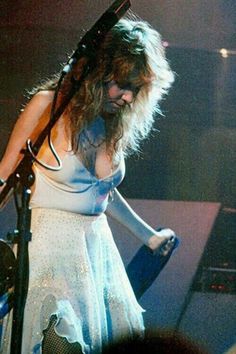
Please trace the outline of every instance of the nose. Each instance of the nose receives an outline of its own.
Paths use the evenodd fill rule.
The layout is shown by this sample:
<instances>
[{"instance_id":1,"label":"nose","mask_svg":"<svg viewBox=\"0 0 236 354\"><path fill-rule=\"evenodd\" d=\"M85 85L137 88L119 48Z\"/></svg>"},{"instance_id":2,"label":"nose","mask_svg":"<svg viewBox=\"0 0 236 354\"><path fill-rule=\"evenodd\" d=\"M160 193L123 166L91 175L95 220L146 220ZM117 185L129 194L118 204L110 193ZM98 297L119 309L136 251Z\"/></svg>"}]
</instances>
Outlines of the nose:
<instances>
[{"instance_id":1,"label":"nose","mask_svg":"<svg viewBox=\"0 0 236 354\"><path fill-rule=\"evenodd\" d=\"M122 94L121 98L127 103L132 103L134 96L132 91L128 89L123 89L125 90L121 90L123 91Z\"/></svg>"}]
</instances>

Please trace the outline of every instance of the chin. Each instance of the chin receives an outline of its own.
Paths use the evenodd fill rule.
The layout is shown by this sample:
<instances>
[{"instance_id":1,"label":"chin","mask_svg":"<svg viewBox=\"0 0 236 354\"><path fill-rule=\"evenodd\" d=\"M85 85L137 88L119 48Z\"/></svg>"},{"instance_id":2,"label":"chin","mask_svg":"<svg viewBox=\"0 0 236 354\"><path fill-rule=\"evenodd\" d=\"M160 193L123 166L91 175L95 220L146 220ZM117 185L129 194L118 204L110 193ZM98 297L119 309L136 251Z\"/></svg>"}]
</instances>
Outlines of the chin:
<instances>
[{"instance_id":1,"label":"chin","mask_svg":"<svg viewBox=\"0 0 236 354\"><path fill-rule=\"evenodd\" d=\"M104 107L103 112L106 114L116 114L118 112L119 108L114 106L106 106L108 107Z\"/></svg>"},{"instance_id":2,"label":"chin","mask_svg":"<svg viewBox=\"0 0 236 354\"><path fill-rule=\"evenodd\" d=\"M115 114L118 110L118 108L116 107L106 107L104 110L105 113L110 114Z\"/></svg>"},{"instance_id":3,"label":"chin","mask_svg":"<svg viewBox=\"0 0 236 354\"><path fill-rule=\"evenodd\" d=\"M116 115L117 111L113 111L103 110L103 113L102 111L101 115L105 120L113 119Z\"/></svg>"}]
</instances>

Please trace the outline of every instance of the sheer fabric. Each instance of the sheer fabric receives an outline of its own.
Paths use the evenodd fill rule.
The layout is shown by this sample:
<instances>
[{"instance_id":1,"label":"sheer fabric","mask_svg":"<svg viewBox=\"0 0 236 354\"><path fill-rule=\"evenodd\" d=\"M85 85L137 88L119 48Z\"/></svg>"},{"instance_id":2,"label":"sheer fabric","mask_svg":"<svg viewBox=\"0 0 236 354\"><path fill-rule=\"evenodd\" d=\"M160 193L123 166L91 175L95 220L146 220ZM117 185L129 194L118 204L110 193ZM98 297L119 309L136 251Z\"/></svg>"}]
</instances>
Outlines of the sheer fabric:
<instances>
[{"instance_id":1,"label":"sheer fabric","mask_svg":"<svg viewBox=\"0 0 236 354\"><path fill-rule=\"evenodd\" d=\"M99 353L102 349L102 345L123 336L133 336L138 334L142 335L144 329L142 315L143 310L138 304L132 290L121 259L113 239L105 214L98 216L82 216L78 214L50 209L37 208L32 210L32 225L33 239L29 246L30 260L30 279L28 296L25 309L24 326L24 332L22 352L38 354L42 352L41 348L43 336L43 332L48 326L49 321L52 315L56 315L58 320L55 330L58 335L66 338L69 343L79 342L84 353ZM5 337L3 353L8 353L9 333L8 334L8 341Z\"/></svg>"}]
</instances>

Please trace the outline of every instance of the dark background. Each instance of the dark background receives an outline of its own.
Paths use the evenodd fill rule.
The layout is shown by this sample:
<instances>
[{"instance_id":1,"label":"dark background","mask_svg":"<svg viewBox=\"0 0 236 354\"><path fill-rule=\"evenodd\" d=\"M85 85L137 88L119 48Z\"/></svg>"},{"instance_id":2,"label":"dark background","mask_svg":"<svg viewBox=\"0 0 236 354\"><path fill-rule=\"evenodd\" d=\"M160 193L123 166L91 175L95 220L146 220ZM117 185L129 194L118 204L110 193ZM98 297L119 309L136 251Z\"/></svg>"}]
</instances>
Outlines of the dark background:
<instances>
[{"instance_id":1,"label":"dark background","mask_svg":"<svg viewBox=\"0 0 236 354\"><path fill-rule=\"evenodd\" d=\"M233 317L228 321L222 309L230 308L235 301L236 285L236 185L235 181L236 161L236 6L235 0L131 0L133 11L153 25L162 34L163 40L168 41L167 56L173 69L176 73L176 80L169 94L160 105L165 116L156 117L155 129L147 140L142 143L142 152L127 159L127 175L119 190L128 198L167 201L171 203L172 216L180 215L181 232L186 240L186 248L181 248L187 258L192 244L187 243L190 239L187 224L184 236L185 213L178 209L182 203L194 203L220 203L221 207L202 255L192 285L195 296L203 296L204 301L197 302L186 325L193 334L202 328L214 348L213 353L220 353L236 340L231 334L236 332L231 324ZM60 70L61 65L76 46L82 34L91 27L113 1L73 0L69 2L65 0L54 1L42 0L32 1L0 0L0 53L1 57L0 74L0 156L3 153L12 127L21 108L26 102L27 91L41 80ZM195 235L203 226L205 220L190 215ZM173 274L171 296L176 296L176 289L182 282L176 270ZM2 216L1 235L5 233L12 216L11 212ZM220 333L221 322L229 323L228 338ZM206 329L201 320L207 314L210 319ZM228 49L228 57L224 58L220 52L221 47ZM215 312L219 314L217 318L219 331L214 331ZM212 297L219 304L215 311L212 301ZM150 295L151 302L156 306L157 299ZM176 265L181 264L181 259L176 259ZM168 281L165 274L163 282ZM198 339L204 334L197 334ZM157 297L161 294L158 288ZM164 290L168 288L164 282ZM208 307L209 314L204 310ZM206 213L206 220L210 216Z\"/></svg>"}]
</instances>

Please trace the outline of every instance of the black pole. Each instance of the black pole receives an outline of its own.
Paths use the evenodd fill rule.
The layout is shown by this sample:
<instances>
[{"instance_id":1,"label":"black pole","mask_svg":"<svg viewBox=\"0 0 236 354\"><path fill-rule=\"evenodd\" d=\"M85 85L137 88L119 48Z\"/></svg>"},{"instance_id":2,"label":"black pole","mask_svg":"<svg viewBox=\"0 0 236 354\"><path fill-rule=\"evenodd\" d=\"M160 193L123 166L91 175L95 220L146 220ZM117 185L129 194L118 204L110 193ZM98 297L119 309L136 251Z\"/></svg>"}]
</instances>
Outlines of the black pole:
<instances>
[{"instance_id":1,"label":"black pole","mask_svg":"<svg viewBox=\"0 0 236 354\"><path fill-rule=\"evenodd\" d=\"M30 199L31 191L28 187L24 187L22 193L22 205L20 210L19 215L18 229L19 233L16 240L17 244L17 264L16 273L14 294L13 317L12 327L11 342L11 354L21 354L21 348L23 329L24 310L28 289L29 267L28 243L31 239L30 225L31 219L31 211L29 207L29 203Z\"/></svg>"}]
</instances>

